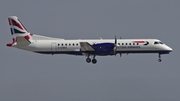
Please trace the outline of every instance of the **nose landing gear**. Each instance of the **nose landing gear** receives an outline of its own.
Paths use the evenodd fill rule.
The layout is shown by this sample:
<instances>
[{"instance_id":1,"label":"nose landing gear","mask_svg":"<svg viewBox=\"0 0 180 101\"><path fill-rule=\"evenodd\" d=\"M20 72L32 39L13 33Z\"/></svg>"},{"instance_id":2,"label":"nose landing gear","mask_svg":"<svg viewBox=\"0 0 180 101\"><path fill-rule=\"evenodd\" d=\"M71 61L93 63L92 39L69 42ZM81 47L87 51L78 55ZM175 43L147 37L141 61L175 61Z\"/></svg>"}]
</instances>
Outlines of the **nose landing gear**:
<instances>
[{"instance_id":1,"label":"nose landing gear","mask_svg":"<svg viewBox=\"0 0 180 101\"><path fill-rule=\"evenodd\" d=\"M163 60L159 59L157 60L160 62Z\"/></svg>"},{"instance_id":2,"label":"nose landing gear","mask_svg":"<svg viewBox=\"0 0 180 101\"><path fill-rule=\"evenodd\" d=\"M159 57L158 62L159 62L163 61L161 59L161 54L159 54Z\"/></svg>"}]
</instances>

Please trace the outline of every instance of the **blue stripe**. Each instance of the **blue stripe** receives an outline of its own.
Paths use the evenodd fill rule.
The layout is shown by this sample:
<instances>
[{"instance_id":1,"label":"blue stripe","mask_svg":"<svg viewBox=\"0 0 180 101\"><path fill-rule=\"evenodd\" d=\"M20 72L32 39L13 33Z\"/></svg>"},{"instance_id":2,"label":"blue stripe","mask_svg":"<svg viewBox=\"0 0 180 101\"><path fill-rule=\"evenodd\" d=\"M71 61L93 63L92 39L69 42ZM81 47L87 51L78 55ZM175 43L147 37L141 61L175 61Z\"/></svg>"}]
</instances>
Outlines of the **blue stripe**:
<instances>
[{"instance_id":1,"label":"blue stripe","mask_svg":"<svg viewBox=\"0 0 180 101\"><path fill-rule=\"evenodd\" d=\"M24 34L26 32L22 32L16 29L14 29L14 34L19 33Z\"/></svg>"},{"instance_id":2,"label":"blue stripe","mask_svg":"<svg viewBox=\"0 0 180 101\"><path fill-rule=\"evenodd\" d=\"M11 28L10 27L11 35L13 35L13 29Z\"/></svg>"}]
</instances>

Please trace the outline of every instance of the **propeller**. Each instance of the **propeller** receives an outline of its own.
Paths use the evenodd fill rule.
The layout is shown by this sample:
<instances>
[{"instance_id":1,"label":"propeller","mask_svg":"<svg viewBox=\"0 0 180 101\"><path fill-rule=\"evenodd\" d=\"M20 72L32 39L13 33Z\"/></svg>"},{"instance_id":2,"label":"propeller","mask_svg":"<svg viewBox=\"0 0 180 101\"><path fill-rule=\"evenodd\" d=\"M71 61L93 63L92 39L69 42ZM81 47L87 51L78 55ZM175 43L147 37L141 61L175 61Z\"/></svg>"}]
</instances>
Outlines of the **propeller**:
<instances>
[{"instance_id":1,"label":"propeller","mask_svg":"<svg viewBox=\"0 0 180 101\"><path fill-rule=\"evenodd\" d=\"M119 45L118 46L116 35L115 36L114 48L113 50L115 57L117 53L117 48ZM120 58L122 56L121 52L120 54ZM121 36L120 39L122 39Z\"/></svg>"},{"instance_id":2,"label":"propeller","mask_svg":"<svg viewBox=\"0 0 180 101\"><path fill-rule=\"evenodd\" d=\"M120 54L120 57L122 57L122 53L118 53ZM121 39L122 39L121 35L120 38Z\"/></svg>"},{"instance_id":3,"label":"propeller","mask_svg":"<svg viewBox=\"0 0 180 101\"><path fill-rule=\"evenodd\" d=\"M114 49L114 55L118 54L116 53L117 49L118 44L117 46L117 40L116 36L115 36Z\"/></svg>"}]
</instances>

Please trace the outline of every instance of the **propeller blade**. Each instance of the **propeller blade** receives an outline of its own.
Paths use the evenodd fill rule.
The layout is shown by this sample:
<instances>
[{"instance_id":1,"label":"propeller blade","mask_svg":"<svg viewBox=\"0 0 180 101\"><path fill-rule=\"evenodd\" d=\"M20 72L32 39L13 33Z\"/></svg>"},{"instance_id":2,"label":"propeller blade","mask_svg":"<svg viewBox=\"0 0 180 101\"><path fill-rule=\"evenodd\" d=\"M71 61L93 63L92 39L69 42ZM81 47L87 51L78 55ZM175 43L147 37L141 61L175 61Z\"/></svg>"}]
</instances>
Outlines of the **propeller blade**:
<instances>
[{"instance_id":1,"label":"propeller blade","mask_svg":"<svg viewBox=\"0 0 180 101\"><path fill-rule=\"evenodd\" d=\"M114 49L114 53L116 56L117 46L117 39L115 34L115 38Z\"/></svg>"},{"instance_id":2,"label":"propeller blade","mask_svg":"<svg viewBox=\"0 0 180 101\"><path fill-rule=\"evenodd\" d=\"M115 35L115 45L117 45L117 39Z\"/></svg>"},{"instance_id":3,"label":"propeller blade","mask_svg":"<svg viewBox=\"0 0 180 101\"><path fill-rule=\"evenodd\" d=\"M115 46L114 51L114 55L118 54L116 53L117 49Z\"/></svg>"}]
</instances>

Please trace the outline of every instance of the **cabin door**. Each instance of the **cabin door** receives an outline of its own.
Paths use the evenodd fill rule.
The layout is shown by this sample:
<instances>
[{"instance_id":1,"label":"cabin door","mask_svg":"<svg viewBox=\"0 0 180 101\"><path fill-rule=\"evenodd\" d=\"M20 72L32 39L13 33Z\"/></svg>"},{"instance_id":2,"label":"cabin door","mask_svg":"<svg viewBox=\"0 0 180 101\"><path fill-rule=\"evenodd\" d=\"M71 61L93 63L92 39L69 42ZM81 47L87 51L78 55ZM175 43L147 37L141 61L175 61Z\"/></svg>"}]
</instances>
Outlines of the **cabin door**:
<instances>
[{"instance_id":1,"label":"cabin door","mask_svg":"<svg viewBox=\"0 0 180 101\"><path fill-rule=\"evenodd\" d=\"M57 47L56 43L51 43L51 51L53 52L57 51Z\"/></svg>"}]
</instances>

